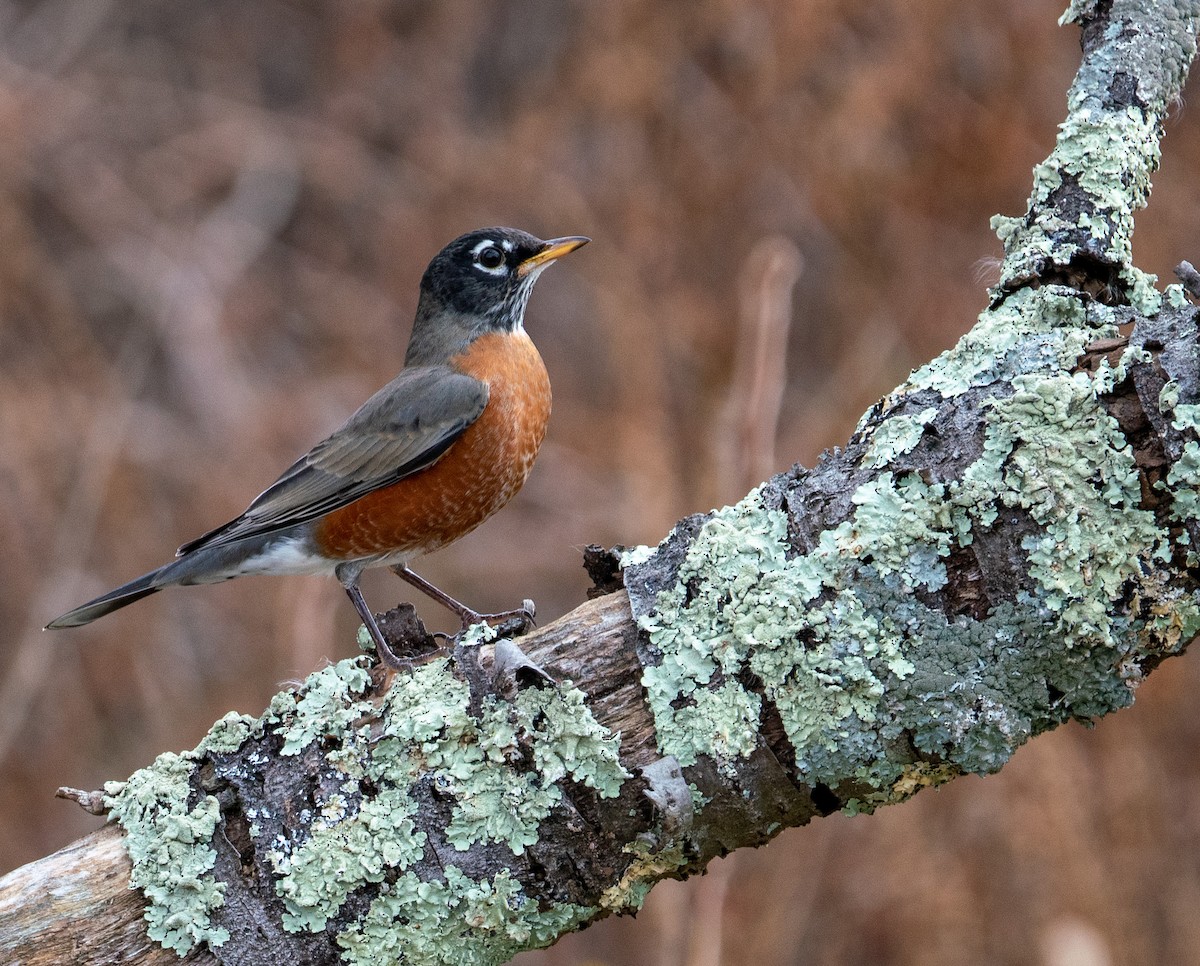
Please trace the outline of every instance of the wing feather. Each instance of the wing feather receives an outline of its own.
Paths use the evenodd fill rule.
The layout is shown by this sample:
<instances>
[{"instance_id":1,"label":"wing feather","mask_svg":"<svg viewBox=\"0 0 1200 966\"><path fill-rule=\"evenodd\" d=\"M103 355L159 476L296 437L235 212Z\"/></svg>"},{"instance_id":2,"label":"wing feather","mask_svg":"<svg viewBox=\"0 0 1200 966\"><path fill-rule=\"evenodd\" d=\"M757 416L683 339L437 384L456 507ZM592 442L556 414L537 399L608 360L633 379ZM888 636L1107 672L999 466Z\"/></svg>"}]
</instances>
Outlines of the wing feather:
<instances>
[{"instance_id":1,"label":"wing feather","mask_svg":"<svg viewBox=\"0 0 1200 966\"><path fill-rule=\"evenodd\" d=\"M314 519L434 464L481 414L488 400L487 384L445 366L408 367L364 404L345 424L296 462L254 500L240 517L180 547L180 556L198 549L279 531Z\"/></svg>"}]
</instances>

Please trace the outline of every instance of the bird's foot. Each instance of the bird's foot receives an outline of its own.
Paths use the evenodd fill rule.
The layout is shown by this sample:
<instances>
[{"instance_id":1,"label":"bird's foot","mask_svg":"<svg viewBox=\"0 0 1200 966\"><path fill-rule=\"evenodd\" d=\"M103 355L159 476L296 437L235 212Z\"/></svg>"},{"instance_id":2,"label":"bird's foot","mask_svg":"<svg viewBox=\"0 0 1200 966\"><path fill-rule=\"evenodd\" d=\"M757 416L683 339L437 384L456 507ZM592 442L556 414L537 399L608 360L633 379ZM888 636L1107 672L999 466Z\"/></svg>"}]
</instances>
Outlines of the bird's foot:
<instances>
[{"instance_id":1,"label":"bird's foot","mask_svg":"<svg viewBox=\"0 0 1200 966\"><path fill-rule=\"evenodd\" d=\"M396 575L438 602L458 616L461 622L460 632L454 638L459 641L471 626L483 623L493 627L502 636L519 636L536 626L534 602L526 598L520 609L491 614L480 613L447 594L403 564L390 567Z\"/></svg>"},{"instance_id":2,"label":"bird's foot","mask_svg":"<svg viewBox=\"0 0 1200 966\"><path fill-rule=\"evenodd\" d=\"M509 638L520 636L536 627L535 615L536 611L534 602L530 599L525 599L521 608L497 613L482 614L464 606L457 613L463 625L455 639L461 639L472 626L483 623L493 628L497 636Z\"/></svg>"}]
</instances>

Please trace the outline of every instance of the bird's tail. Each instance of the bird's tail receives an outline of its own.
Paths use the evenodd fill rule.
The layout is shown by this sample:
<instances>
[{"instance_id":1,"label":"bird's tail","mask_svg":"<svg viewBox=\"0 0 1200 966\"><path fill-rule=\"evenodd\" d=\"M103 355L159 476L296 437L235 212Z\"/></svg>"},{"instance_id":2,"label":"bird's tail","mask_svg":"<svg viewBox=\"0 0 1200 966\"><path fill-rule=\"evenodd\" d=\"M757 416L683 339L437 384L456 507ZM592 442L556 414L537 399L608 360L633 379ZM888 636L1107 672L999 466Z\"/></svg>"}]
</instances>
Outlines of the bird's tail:
<instances>
[{"instance_id":1,"label":"bird's tail","mask_svg":"<svg viewBox=\"0 0 1200 966\"><path fill-rule=\"evenodd\" d=\"M89 602L77 607L55 619L46 625L46 629L59 629L84 625L158 591L163 586L160 582L164 568L160 568L133 580Z\"/></svg>"}]
</instances>

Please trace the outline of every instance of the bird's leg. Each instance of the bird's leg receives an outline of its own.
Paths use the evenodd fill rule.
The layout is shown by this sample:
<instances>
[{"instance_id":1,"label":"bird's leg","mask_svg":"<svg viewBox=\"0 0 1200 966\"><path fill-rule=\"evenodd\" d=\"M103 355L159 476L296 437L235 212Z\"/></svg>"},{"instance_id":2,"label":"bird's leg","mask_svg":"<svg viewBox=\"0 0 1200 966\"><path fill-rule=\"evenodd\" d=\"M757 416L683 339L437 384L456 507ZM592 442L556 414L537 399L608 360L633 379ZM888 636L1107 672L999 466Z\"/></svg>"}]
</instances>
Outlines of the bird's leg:
<instances>
[{"instance_id":1,"label":"bird's leg","mask_svg":"<svg viewBox=\"0 0 1200 966\"><path fill-rule=\"evenodd\" d=\"M406 564L398 564L391 568L396 575L444 606L458 616L464 630L474 624L482 622L492 623L516 620L521 621L521 632L534 626L534 610L532 601L527 600L522 608L501 613L483 614L471 609L413 571Z\"/></svg>"},{"instance_id":2,"label":"bird's leg","mask_svg":"<svg viewBox=\"0 0 1200 966\"><path fill-rule=\"evenodd\" d=\"M375 618L358 587L358 578L361 571L351 571L338 567L335 572L373 641L378 655L382 663L391 668L398 670L411 669L411 663L397 656L385 638Z\"/></svg>"}]
</instances>

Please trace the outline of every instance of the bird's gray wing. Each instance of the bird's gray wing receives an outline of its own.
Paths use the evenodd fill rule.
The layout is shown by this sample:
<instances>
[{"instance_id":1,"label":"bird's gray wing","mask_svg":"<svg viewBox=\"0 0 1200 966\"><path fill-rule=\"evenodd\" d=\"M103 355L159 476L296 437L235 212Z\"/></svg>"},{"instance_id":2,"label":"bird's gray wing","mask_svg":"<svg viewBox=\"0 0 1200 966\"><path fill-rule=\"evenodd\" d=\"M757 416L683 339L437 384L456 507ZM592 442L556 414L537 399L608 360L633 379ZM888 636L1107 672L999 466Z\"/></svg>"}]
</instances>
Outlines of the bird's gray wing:
<instances>
[{"instance_id":1,"label":"bird's gray wing","mask_svg":"<svg viewBox=\"0 0 1200 966\"><path fill-rule=\"evenodd\" d=\"M389 485L436 462L481 414L488 400L487 384L442 365L405 368L394 380L369 399L345 424L295 463L251 503L240 517L178 548L180 556L200 548L262 535L303 523L340 508L373 491Z\"/></svg>"}]
</instances>

